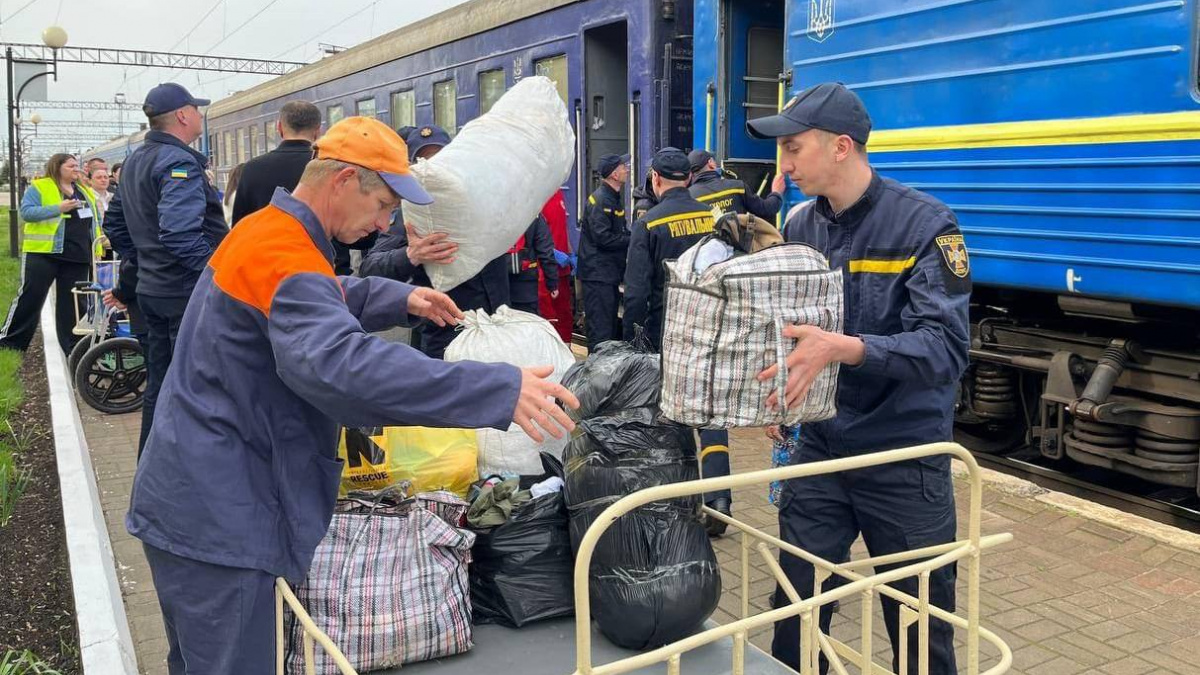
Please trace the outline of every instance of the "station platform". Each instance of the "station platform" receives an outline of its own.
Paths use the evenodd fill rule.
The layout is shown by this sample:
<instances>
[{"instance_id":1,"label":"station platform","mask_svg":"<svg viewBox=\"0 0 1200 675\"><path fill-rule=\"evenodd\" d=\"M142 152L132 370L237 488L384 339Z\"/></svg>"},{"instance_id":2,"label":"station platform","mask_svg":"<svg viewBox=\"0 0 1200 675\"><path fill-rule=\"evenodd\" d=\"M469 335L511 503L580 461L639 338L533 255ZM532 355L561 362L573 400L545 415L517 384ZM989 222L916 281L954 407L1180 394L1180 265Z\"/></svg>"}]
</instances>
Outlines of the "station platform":
<instances>
[{"instance_id":1,"label":"station platform","mask_svg":"<svg viewBox=\"0 0 1200 675\"><path fill-rule=\"evenodd\" d=\"M985 471L983 534L1012 532L1015 541L986 552L982 586L983 625L999 634L1015 652L1011 672L1022 675L1074 675L1078 673L1191 675L1199 671L1200 655L1200 536L1061 494L995 472ZM79 405L112 542L140 671L149 675L165 674L167 646L150 574L138 541L126 534L123 523L135 467L139 415L106 416ZM727 536L714 541L726 591L712 621L729 623L740 610L740 545L737 537ZM760 430L744 430L731 433L732 463L736 473L769 468L770 444ZM763 487L734 491L734 516L772 534L777 533L777 515ZM764 562L751 559L751 612L765 611L774 584ZM857 647L859 607L855 600L843 603L833 622L833 637ZM562 634L564 657L573 653L571 621L539 626L536 635ZM890 649L881 620L876 620L875 661L890 665ZM505 634L480 631L475 657L486 667L492 666L484 652L489 640ZM754 645L769 653L770 629L751 635ZM959 475L956 480L961 525L967 486ZM984 668L995 663L994 653L982 647ZM573 658L562 659L564 675L572 671ZM853 551L856 557L866 556L860 540Z\"/></svg>"}]
</instances>

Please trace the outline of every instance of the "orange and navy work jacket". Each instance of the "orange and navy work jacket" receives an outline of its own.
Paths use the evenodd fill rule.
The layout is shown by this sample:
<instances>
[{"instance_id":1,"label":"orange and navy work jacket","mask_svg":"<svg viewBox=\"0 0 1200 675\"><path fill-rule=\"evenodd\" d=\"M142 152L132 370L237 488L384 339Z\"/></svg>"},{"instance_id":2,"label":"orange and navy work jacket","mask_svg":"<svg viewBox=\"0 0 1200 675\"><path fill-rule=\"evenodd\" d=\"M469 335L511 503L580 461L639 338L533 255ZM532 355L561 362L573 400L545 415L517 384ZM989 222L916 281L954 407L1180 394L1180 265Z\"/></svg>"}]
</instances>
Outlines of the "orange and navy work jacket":
<instances>
[{"instance_id":1,"label":"orange and navy work jacket","mask_svg":"<svg viewBox=\"0 0 1200 675\"><path fill-rule=\"evenodd\" d=\"M407 302L412 286L389 279L334 277L332 247L316 215L305 205L280 188L269 206L243 219L218 248L198 281L180 328L172 363L160 394L153 428L139 463L126 527L145 543L183 557L219 565L262 570L295 581L303 578L331 519L343 464L335 457L339 426L408 425L508 429L520 391L521 371L507 364L450 363L429 359L408 346L387 342L368 333L408 323Z\"/></svg>"}]
</instances>

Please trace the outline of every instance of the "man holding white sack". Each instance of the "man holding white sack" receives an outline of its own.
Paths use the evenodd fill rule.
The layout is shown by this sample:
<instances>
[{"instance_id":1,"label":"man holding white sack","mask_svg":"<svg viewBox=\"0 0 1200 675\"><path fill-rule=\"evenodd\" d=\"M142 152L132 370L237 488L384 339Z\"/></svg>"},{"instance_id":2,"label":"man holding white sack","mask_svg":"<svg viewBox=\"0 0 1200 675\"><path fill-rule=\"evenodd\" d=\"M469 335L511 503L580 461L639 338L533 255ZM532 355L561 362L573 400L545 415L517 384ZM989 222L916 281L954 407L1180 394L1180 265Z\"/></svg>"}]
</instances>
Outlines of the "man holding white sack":
<instances>
[{"instance_id":1,"label":"man holding white sack","mask_svg":"<svg viewBox=\"0 0 1200 675\"><path fill-rule=\"evenodd\" d=\"M448 240L446 233L435 233L422 237L404 222L402 211L398 211L397 216L388 231L380 236L373 247L364 257L359 272L361 277L380 276L424 287L433 286L423 267L427 264L447 264L453 261L458 251L457 243ZM508 258L506 253L488 263L478 274L447 292L462 310L482 309L491 315L501 306L511 304ZM433 125L412 128L406 140L410 162L431 158L452 141L443 128ZM415 347L431 358L443 358L445 350L456 334L453 327L439 326L426 322L414 331Z\"/></svg>"},{"instance_id":2,"label":"man holding white sack","mask_svg":"<svg viewBox=\"0 0 1200 675\"><path fill-rule=\"evenodd\" d=\"M860 98L841 84L820 84L801 93L778 114L748 122L753 137L778 139L782 160L779 168L813 201L792 211L785 228L786 240L808 243L824 253L832 269L843 269L845 299L845 334L830 333L813 326L790 326L783 334L799 341L787 360L789 371L785 392L774 391L767 404L775 406L782 395L790 406L803 399L817 374L829 363L840 362L836 418L802 425L792 463L812 462L952 439L953 410L960 378L967 364L969 341L968 305L971 286L968 255L954 213L937 199L875 174L865 153L872 122ZM828 561L846 561L853 541L861 532L872 557L950 542L956 537L956 511L947 455L842 473L787 481L779 498L781 538ZM930 623L929 672L938 675L956 673L952 626L935 618ZM800 669L799 617L776 623L772 654L793 669ZM949 565L931 573L930 599L934 605L954 611L956 569ZM791 582L804 598L812 596L814 567L793 556L781 553L780 562ZM882 597L884 616L894 655L892 669L899 672L898 602ZM911 576L891 585L913 596L918 594L918 580ZM826 604L820 616L821 630L828 632L832 613ZM911 649L907 671L918 671L918 650ZM764 382L776 376L776 365L759 375ZM776 590L776 606L788 604L787 596ZM918 644L917 626L908 635L909 644ZM829 666L822 657L821 673Z\"/></svg>"},{"instance_id":3,"label":"man holding white sack","mask_svg":"<svg viewBox=\"0 0 1200 675\"><path fill-rule=\"evenodd\" d=\"M368 334L419 318L451 325L464 315L446 294L385 279L335 277L331 238L350 243L386 227L401 198L420 204L433 201L411 174L405 145L388 126L372 118L350 117L333 126L315 145L316 158L309 163L294 193L278 188L270 205L242 220L205 265L181 323L175 360L162 387L159 410L135 477L126 527L143 543L163 615L169 645L168 666L172 675L236 675L274 672L275 578L302 581L331 520L343 467L336 454L339 426L414 425L439 427L508 429L515 422L539 443L544 433L559 439L574 426L553 399L579 406L571 392L546 380L553 367L520 369L506 364L444 363Z\"/></svg>"}]
</instances>

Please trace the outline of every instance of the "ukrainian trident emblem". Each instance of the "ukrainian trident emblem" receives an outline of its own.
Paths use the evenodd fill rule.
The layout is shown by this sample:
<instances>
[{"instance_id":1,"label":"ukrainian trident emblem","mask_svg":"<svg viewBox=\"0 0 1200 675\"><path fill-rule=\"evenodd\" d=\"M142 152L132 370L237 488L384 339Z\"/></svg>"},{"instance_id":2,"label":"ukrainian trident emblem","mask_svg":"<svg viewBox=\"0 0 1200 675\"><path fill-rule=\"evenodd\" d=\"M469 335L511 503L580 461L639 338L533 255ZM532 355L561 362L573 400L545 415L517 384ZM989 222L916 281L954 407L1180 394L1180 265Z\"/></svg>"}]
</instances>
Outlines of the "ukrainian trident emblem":
<instances>
[{"instance_id":1,"label":"ukrainian trident emblem","mask_svg":"<svg viewBox=\"0 0 1200 675\"><path fill-rule=\"evenodd\" d=\"M833 34L834 24L834 14L835 0L810 0L809 7L808 37L817 42L822 42Z\"/></svg>"}]
</instances>

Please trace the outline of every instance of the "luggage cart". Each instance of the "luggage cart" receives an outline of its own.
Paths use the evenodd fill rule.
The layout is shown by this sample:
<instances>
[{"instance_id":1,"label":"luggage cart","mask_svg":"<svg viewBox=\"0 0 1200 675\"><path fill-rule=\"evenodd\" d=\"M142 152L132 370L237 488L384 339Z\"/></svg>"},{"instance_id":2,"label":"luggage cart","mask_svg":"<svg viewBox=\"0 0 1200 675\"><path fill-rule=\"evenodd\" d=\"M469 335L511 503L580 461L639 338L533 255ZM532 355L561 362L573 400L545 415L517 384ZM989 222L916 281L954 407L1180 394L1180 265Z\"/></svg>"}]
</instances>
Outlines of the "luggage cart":
<instances>
[{"instance_id":1,"label":"luggage cart","mask_svg":"<svg viewBox=\"0 0 1200 675\"><path fill-rule=\"evenodd\" d=\"M749 634L788 617L800 616L803 647L801 675L817 673L820 655L829 660L831 673L846 675L850 670L877 675L896 674L872 661L873 609L879 597L888 596L900 602L901 654L917 649L920 675L928 674L929 619L941 619L966 632L966 674L981 674L980 642L992 645L994 663L983 675L1000 675L1012 668L1012 650L996 634L980 626L981 551L1013 540L1011 534L981 535L982 477L974 457L961 445L946 442L717 478L661 486L633 493L608 507L584 535L575 563L575 620L547 621L519 630L490 626L475 626L475 648L467 654L382 672L388 675L420 675L435 668L444 675L484 672L520 672L526 675L615 675L634 672L658 672L665 663L668 675L769 674L794 672L749 643ZM616 648L601 637L591 622L588 572L593 551L606 530L620 517L651 502L716 491L863 468L945 454L960 460L969 470L970 490L966 539L890 555L839 563L827 561L725 515L705 508L706 515L723 521L741 535L741 619L723 626L709 622L704 631L654 650L637 653ZM335 660L342 675L358 675L334 644L318 629L283 579L276 580L277 675L283 675L286 644L283 616L285 602L304 628L302 649L308 665L318 644ZM864 600L859 651L819 630L819 608L856 595ZM960 616L930 604L929 575L933 570L962 560L967 564L966 616ZM761 555L792 603L755 615L750 615L750 556ZM803 601L784 575L771 548L782 550L811 562L816 569L814 596ZM918 577L920 590L916 597L898 591L887 584L906 577ZM907 563L878 575L859 572L876 564ZM845 581L839 587L820 593L822 582L835 573ZM918 626L918 644L908 644L908 627ZM906 673L907 659L901 658L901 673Z\"/></svg>"},{"instance_id":2,"label":"luggage cart","mask_svg":"<svg viewBox=\"0 0 1200 675\"><path fill-rule=\"evenodd\" d=\"M113 414L132 412L141 408L147 377L145 360L141 345L132 335L128 318L118 309L105 307L102 300L103 292L112 290L116 282L119 266L119 259L93 261L92 281L78 282L72 290L76 321L73 334L81 336L68 357L68 366L78 394L83 401L98 411Z\"/></svg>"}]
</instances>

